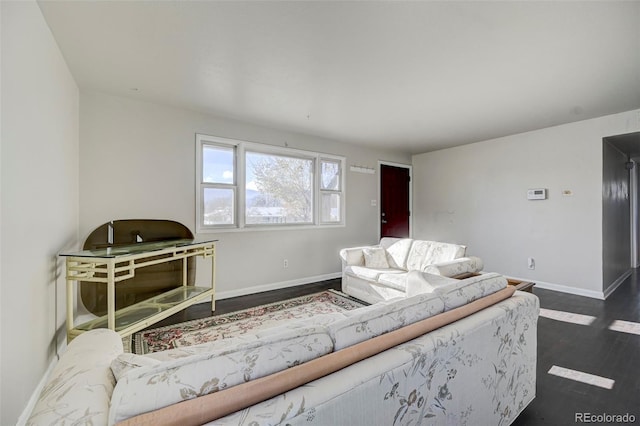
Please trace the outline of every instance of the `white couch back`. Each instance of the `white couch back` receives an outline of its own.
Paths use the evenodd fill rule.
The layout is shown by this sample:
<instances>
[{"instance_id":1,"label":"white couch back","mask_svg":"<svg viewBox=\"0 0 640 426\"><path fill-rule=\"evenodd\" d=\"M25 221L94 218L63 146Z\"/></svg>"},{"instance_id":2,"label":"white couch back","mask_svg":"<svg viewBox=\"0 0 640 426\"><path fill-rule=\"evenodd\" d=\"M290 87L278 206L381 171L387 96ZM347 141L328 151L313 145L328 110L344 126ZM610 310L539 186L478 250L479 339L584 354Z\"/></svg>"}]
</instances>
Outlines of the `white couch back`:
<instances>
[{"instance_id":1,"label":"white couch back","mask_svg":"<svg viewBox=\"0 0 640 426\"><path fill-rule=\"evenodd\" d=\"M466 246L448 243L430 241L414 240L407 259L407 270L418 270L423 271L426 267L430 265L452 260L464 256L466 250Z\"/></svg>"},{"instance_id":2,"label":"white couch back","mask_svg":"<svg viewBox=\"0 0 640 426\"><path fill-rule=\"evenodd\" d=\"M407 270L418 270L423 271L430 265L453 260L464 256L466 251L466 246L457 244L423 240L415 240L407 238L382 237L380 244L387 252L387 257L390 267Z\"/></svg>"}]
</instances>

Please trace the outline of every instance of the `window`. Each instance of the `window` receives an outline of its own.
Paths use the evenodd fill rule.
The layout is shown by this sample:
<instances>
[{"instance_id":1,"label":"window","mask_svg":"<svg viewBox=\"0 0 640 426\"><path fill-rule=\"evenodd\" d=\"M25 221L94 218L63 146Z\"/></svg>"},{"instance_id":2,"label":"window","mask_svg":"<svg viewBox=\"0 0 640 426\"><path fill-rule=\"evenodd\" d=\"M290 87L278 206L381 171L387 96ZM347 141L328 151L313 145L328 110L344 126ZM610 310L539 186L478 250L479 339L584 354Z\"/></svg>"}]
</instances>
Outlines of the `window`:
<instances>
[{"instance_id":1,"label":"window","mask_svg":"<svg viewBox=\"0 0 640 426\"><path fill-rule=\"evenodd\" d=\"M197 135L197 192L198 232L228 228L237 229L282 226L317 226L340 225L344 224L344 187L343 176L344 158L323 154L201 135Z\"/></svg>"},{"instance_id":2,"label":"window","mask_svg":"<svg viewBox=\"0 0 640 426\"><path fill-rule=\"evenodd\" d=\"M320 219L321 223L340 223L342 219L342 196L341 161L334 160L320 159Z\"/></svg>"},{"instance_id":3,"label":"window","mask_svg":"<svg viewBox=\"0 0 640 426\"><path fill-rule=\"evenodd\" d=\"M245 173L245 203L246 207L245 220L247 224L268 224L272 223L293 224L313 224L313 160L309 159L247 151L245 155L246 160Z\"/></svg>"},{"instance_id":4,"label":"window","mask_svg":"<svg viewBox=\"0 0 640 426\"><path fill-rule=\"evenodd\" d=\"M234 226L236 222L236 184L235 147L207 144L202 146L202 225L207 226Z\"/></svg>"}]
</instances>

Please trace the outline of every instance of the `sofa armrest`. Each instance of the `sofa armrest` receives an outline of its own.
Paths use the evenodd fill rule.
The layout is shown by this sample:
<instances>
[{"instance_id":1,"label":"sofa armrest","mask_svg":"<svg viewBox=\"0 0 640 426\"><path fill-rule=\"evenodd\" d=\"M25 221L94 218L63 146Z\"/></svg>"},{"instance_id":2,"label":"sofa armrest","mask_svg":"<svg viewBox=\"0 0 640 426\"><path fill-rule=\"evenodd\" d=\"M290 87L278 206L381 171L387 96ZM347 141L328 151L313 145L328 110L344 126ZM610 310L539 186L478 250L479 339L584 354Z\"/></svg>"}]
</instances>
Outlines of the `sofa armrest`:
<instances>
[{"instance_id":1,"label":"sofa armrest","mask_svg":"<svg viewBox=\"0 0 640 426\"><path fill-rule=\"evenodd\" d=\"M83 424L107 425L111 397L115 384L115 380L110 367L113 360L123 352L122 337L112 330L104 329L97 329L81 334L71 342L56 365L42 390L26 425Z\"/></svg>"},{"instance_id":2,"label":"sofa armrest","mask_svg":"<svg viewBox=\"0 0 640 426\"><path fill-rule=\"evenodd\" d=\"M464 257L453 260L430 265L425 268L424 272L431 274L444 276L445 277L451 277L466 273L472 273L481 271L484 265L481 259L477 257Z\"/></svg>"}]
</instances>

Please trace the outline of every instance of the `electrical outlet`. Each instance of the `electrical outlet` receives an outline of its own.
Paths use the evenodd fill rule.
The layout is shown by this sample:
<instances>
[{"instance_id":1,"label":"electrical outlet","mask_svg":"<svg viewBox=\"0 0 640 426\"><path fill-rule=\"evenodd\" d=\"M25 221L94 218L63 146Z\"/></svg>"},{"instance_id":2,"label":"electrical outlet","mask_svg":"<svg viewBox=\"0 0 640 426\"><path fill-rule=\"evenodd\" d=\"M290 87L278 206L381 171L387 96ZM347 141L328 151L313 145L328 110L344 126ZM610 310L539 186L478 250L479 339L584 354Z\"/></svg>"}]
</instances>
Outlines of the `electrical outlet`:
<instances>
[{"instance_id":1,"label":"electrical outlet","mask_svg":"<svg viewBox=\"0 0 640 426\"><path fill-rule=\"evenodd\" d=\"M288 259L284 259L283 262L283 268L288 268L289 264Z\"/></svg>"},{"instance_id":2,"label":"electrical outlet","mask_svg":"<svg viewBox=\"0 0 640 426\"><path fill-rule=\"evenodd\" d=\"M528 268L532 270L536 269L535 268L535 259L531 257L529 257L528 260Z\"/></svg>"}]
</instances>

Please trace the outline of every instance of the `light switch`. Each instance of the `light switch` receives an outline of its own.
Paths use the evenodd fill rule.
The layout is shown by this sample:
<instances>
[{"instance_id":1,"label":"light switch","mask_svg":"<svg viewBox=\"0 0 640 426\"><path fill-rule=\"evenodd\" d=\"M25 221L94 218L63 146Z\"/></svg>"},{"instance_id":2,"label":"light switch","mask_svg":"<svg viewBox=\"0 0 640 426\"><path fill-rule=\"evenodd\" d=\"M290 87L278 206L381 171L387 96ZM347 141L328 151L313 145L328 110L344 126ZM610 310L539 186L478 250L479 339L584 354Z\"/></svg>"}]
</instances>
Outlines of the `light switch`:
<instances>
[{"instance_id":1,"label":"light switch","mask_svg":"<svg viewBox=\"0 0 640 426\"><path fill-rule=\"evenodd\" d=\"M376 207L377 205L377 200L373 199L371 201L371 205L372 207Z\"/></svg>"}]
</instances>

